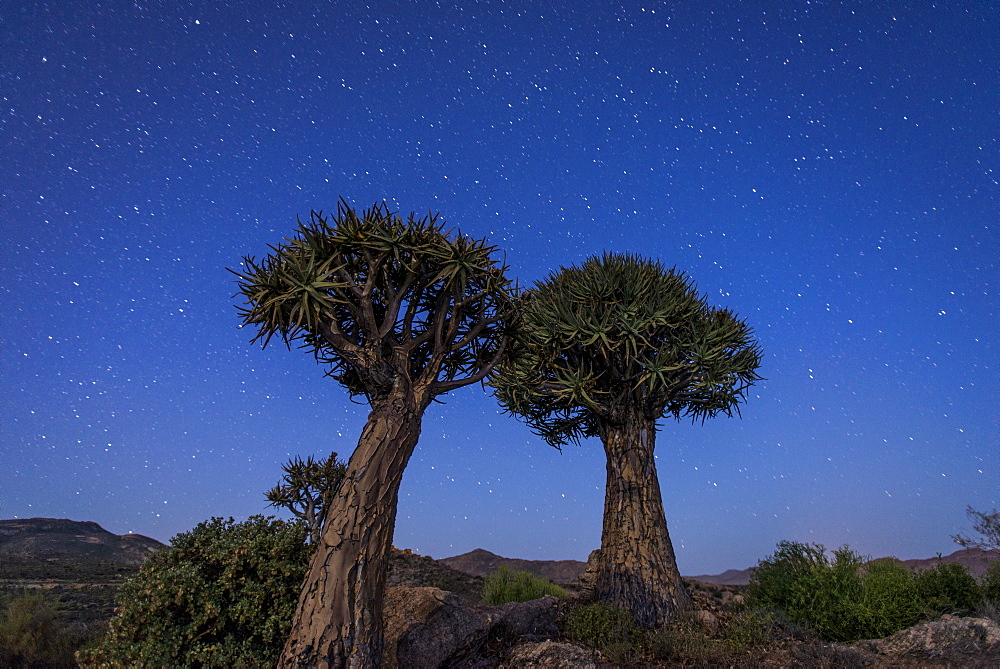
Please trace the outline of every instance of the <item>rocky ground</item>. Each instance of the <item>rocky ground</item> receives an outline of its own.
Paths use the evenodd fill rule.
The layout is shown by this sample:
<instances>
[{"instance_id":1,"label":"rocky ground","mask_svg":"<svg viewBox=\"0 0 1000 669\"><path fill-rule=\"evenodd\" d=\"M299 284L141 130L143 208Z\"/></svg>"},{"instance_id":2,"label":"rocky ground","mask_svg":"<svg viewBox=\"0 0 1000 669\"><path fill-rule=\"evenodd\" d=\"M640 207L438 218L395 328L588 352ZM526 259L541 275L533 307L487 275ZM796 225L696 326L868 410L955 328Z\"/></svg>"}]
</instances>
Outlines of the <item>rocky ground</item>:
<instances>
[{"instance_id":1,"label":"rocky ground","mask_svg":"<svg viewBox=\"0 0 1000 669\"><path fill-rule=\"evenodd\" d=\"M950 616L910 628L885 639L848 644L830 644L791 635L773 641L773 645L753 648L737 653L724 651L722 644L712 645L711 640L724 634L724 624L715 614L695 615L698 626L672 637L687 646L688 652L666 652L670 659L660 661L638 652L623 660L623 649L617 649L615 658L561 637L558 621L573 604L548 597L525 603L512 603L496 607L473 604L440 589L423 587L393 587L387 593L385 666L414 668L461 667L480 669L499 669L521 667L559 667L563 668L643 666L654 667L889 667L1000 667L1000 626L993 620L981 618L959 618Z\"/></svg>"},{"instance_id":2,"label":"rocky ground","mask_svg":"<svg viewBox=\"0 0 1000 669\"><path fill-rule=\"evenodd\" d=\"M1000 627L994 619L948 617L913 627L885 639L846 644L823 643L800 629L772 629L764 642L742 647L739 653L730 650L724 639L742 603L741 587L691 581L685 581L698 610L685 622L657 637L658 648L633 650L619 648L609 655L566 639L560 632L568 612L585 601L588 583L585 575L576 595L565 601L550 598L489 608L478 601L479 578L463 580L460 573L428 558L401 551L394 554L386 607L386 667L465 667L479 669L503 669L519 667L611 667L634 666L663 667L949 667L1000 667ZM431 581L456 584L459 593L447 592L445 587L424 587Z\"/></svg>"}]
</instances>

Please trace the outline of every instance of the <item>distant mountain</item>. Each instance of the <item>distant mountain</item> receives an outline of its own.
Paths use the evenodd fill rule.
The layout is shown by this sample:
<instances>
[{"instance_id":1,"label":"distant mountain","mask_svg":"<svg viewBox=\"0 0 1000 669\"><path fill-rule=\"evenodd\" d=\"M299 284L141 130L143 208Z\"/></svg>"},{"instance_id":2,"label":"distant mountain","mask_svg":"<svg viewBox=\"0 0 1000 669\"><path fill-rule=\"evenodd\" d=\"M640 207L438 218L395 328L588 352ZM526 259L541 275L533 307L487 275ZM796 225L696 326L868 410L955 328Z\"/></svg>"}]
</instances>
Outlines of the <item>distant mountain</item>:
<instances>
[{"instance_id":1,"label":"distant mountain","mask_svg":"<svg viewBox=\"0 0 1000 669\"><path fill-rule=\"evenodd\" d=\"M731 569L717 575L705 575L685 576L686 579L720 585L746 585L750 582L751 569L738 570Z\"/></svg>"},{"instance_id":2,"label":"distant mountain","mask_svg":"<svg viewBox=\"0 0 1000 669\"><path fill-rule=\"evenodd\" d=\"M114 535L94 522L44 518L0 520L0 563L29 561L54 563L83 562L133 566L141 564L149 555L168 547L157 540L138 534Z\"/></svg>"},{"instance_id":3,"label":"distant mountain","mask_svg":"<svg viewBox=\"0 0 1000 669\"><path fill-rule=\"evenodd\" d=\"M901 561L906 565L917 572L932 568L940 563L956 563L964 565L969 573L979 579L985 572L991 563L1000 560L1000 551L995 550L989 551L978 548L966 548L946 556L923 559L913 559Z\"/></svg>"},{"instance_id":4,"label":"distant mountain","mask_svg":"<svg viewBox=\"0 0 1000 669\"><path fill-rule=\"evenodd\" d=\"M470 575L480 577L493 573L501 564L513 570L525 570L539 577L563 584L573 584L586 569L586 562L571 560L548 561L540 560L527 560L501 557L483 549L476 549L468 553L439 560L443 564Z\"/></svg>"}]
</instances>

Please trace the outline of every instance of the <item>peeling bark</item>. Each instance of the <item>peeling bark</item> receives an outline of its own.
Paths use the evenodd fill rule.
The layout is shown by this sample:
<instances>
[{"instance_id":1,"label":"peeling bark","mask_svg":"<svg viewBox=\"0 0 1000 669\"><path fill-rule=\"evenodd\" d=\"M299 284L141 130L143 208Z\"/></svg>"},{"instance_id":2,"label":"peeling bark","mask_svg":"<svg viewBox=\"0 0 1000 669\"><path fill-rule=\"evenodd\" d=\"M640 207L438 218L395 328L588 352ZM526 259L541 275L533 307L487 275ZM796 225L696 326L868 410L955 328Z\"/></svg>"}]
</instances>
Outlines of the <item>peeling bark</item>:
<instances>
[{"instance_id":1,"label":"peeling bark","mask_svg":"<svg viewBox=\"0 0 1000 669\"><path fill-rule=\"evenodd\" d=\"M653 454L656 431L655 420L629 414L619 423L601 425L600 432L607 456L607 477L601 551L598 557L594 593L595 599L632 612L640 624L649 627L659 626L677 617L680 612L692 609L692 603L681 579L667 528Z\"/></svg>"},{"instance_id":2,"label":"peeling bark","mask_svg":"<svg viewBox=\"0 0 1000 669\"><path fill-rule=\"evenodd\" d=\"M414 393L398 393L379 402L372 410L341 485L328 510L321 540L312 559L298 602L292 630L278 667L316 668L327 669L377 667L381 658L383 639L382 607L388 558L395 522L399 488L403 472L417 442L427 401L416 400Z\"/></svg>"}]
</instances>

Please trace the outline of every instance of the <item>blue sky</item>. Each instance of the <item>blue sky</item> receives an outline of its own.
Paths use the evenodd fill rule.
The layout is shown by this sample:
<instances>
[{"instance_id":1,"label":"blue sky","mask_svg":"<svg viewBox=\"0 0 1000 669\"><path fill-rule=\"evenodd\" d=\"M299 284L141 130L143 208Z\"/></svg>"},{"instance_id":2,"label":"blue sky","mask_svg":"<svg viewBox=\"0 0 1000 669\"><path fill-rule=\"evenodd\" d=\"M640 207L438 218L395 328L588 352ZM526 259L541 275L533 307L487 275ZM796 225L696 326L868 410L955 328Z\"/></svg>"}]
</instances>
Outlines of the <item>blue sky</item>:
<instances>
[{"instance_id":1,"label":"blue sky","mask_svg":"<svg viewBox=\"0 0 1000 669\"><path fill-rule=\"evenodd\" d=\"M562 3L480 2L149 3L7 3L0 7L0 244L0 407L0 516L90 519L117 533L138 532L164 541L210 517L267 513L263 498L291 456L350 454L367 414L302 351L252 346L237 317L231 273L244 255L262 256L313 209L332 210L340 197L361 208L383 201L402 213L437 211L450 226L503 247L513 275L526 285L605 250L636 252L687 272L715 305L732 308L755 328L765 354L762 382L752 390L739 418L661 425L656 453L668 524L683 573L750 567L783 539L849 546L865 554L927 557L956 549L949 536L968 528L964 507L1000 507L1000 385L998 381L997 4L985 2ZM429 411L401 490L395 544L440 558L481 547L509 557L582 560L599 545L605 465L599 442L553 451L475 386L457 391Z\"/></svg>"}]
</instances>

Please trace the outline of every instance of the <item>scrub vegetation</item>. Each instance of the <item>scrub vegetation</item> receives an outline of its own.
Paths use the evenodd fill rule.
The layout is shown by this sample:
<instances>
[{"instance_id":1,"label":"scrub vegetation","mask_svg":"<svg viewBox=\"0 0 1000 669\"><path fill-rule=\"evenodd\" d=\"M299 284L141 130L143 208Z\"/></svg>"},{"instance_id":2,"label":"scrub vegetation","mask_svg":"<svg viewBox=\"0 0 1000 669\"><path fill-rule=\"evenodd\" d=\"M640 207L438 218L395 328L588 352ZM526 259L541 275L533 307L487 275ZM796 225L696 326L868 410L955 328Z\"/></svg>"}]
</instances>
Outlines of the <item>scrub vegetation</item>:
<instances>
[{"instance_id":1,"label":"scrub vegetation","mask_svg":"<svg viewBox=\"0 0 1000 669\"><path fill-rule=\"evenodd\" d=\"M538 577L525 570L512 570L502 564L495 573L484 577L482 600L486 605L498 605L510 602L524 602L540 598L547 595L562 598L567 596L566 590L553 582Z\"/></svg>"}]
</instances>

